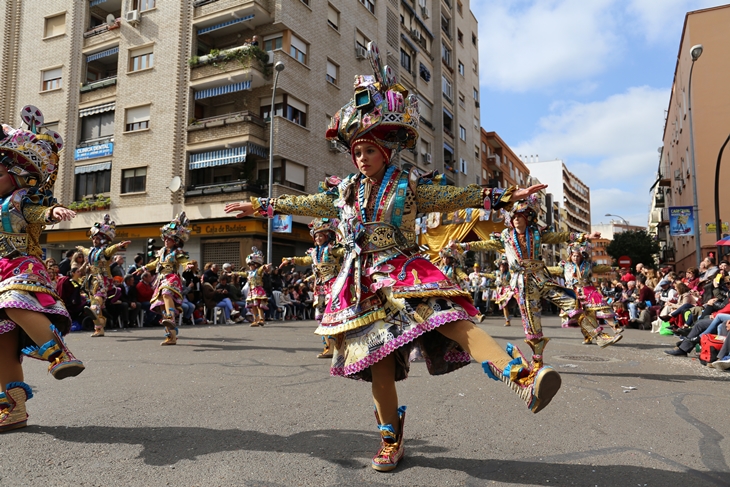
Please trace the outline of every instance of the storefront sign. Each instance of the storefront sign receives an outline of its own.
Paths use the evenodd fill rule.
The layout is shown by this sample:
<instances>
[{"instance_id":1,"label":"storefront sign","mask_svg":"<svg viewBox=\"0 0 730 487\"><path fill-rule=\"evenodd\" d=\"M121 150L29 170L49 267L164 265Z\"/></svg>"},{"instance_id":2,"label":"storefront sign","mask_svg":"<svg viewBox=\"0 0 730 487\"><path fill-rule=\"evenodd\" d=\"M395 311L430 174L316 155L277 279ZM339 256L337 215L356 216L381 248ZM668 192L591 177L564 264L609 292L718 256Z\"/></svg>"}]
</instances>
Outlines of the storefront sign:
<instances>
[{"instance_id":1,"label":"storefront sign","mask_svg":"<svg viewBox=\"0 0 730 487\"><path fill-rule=\"evenodd\" d=\"M706 233L715 234L716 232L716 224L717 223L714 222L710 223L706 223L705 225ZM725 234L729 232L730 228L730 224L727 222L722 222L722 231L721 233Z\"/></svg>"},{"instance_id":2,"label":"storefront sign","mask_svg":"<svg viewBox=\"0 0 730 487\"><path fill-rule=\"evenodd\" d=\"M111 156L113 153L114 142L109 142L108 143L85 147L76 148L74 157L76 161L91 159L99 157Z\"/></svg>"},{"instance_id":3,"label":"storefront sign","mask_svg":"<svg viewBox=\"0 0 730 487\"><path fill-rule=\"evenodd\" d=\"M275 215L272 221L272 231L278 233L291 233L293 224L291 215Z\"/></svg>"}]
</instances>

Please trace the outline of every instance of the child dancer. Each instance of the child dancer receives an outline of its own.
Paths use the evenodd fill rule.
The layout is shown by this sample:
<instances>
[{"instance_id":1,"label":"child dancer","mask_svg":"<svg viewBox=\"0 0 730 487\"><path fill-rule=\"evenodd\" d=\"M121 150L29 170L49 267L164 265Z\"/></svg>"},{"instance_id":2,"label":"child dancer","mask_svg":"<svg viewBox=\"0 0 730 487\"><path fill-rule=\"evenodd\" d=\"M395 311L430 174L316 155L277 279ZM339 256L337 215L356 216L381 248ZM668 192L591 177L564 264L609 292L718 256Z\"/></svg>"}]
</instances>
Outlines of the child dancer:
<instances>
[{"instance_id":1,"label":"child dancer","mask_svg":"<svg viewBox=\"0 0 730 487\"><path fill-rule=\"evenodd\" d=\"M44 120L41 112L33 106L26 106L20 114L30 130L16 129L3 124L0 136L0 206L2 214L2 231L0 235L0 305L3 316L0 323L0 432L24 427L27 423L26 401L33 397L31 388L24 380L21 355L50 362L49 372L57 379L75 376L82 372L84 365L71 354L61 337L70 330L71 320L44 267L39 240L44 226L73 218L76 213L59 205L51 193L58 170L58 151L64 146L61 137L55 132L39 133Z\"/></svg>"},{"instance_id":2,"label":"child dancer","mask_svg":"<svg viewBox=\"0 0 730 487\"><path fill-rule=\"evenodd\" d=\"M521 397L532 412L539 412L553 399L561 384L560 375L550 367L533 369L511 344L505 350L469 319L479 312L472 306L469 293L455 285L425 257L419 254L415 236L415 218L418 213L447 212L465 208L501 207L546 187L540 184L527 189L488 189L473 185L463 188L438 184L443 179L422 176L415 171L399 170L392 158L399 150L414 147L418 138L419 112L416 97L405 92L388 67L382 67L377 47L371 42L368 49L375 76L356 76L354 98L335 115L327 132L327 138L341 143L351 154L358 171L328 192L305 196L282 196L275 199L252 198L251 202L230 203L225 210L243 217L255 214L270 217L278 213L338 218L346 252L341 271L332 286L330 299L316 334L337 336L330 374L371 382L381 445L372 462L372 467L380 472L395 469L404 454L404 430L405 406L399 406L395 382L408 377L410 353L418 348L431 374L444 374L467 365L473 357L478 360L489 377L503 382Z\"/></svg>"},{"instance_id":3,"label":"child dancer","mask_svg":"<svg viewBox=\"0 0 730 487\"><path fill-rule=\"evenodd\" d=\"M441 262L438 267L441 272L455 284L460 287L469 282L469 277L463 269L462 266L462 254L453 252L450 248L447 247L440 250L439 254Z\"/></svg>"},{"instance_id":4,"label":"child dancer","mask_svg":"<svg viewBox=\"0 0 730 487\"><path fill-rule=\"evenodd\" d=\"M89 234L93 247L89 249L78 245L77 250L83 254L89 270L89 274L84 282L84 290L89 298L90 306L85 307L85 312L94 322L95 330L91 337L103 337L106 321L103 312L109 291L115 292L112 276L109 267L111 258L117 251L125 249L132 242L126 241L113 245L109 245L115 238L115 222L111 220L110 215L105 214L102 222L95 223L89 230Z\"/></svg>"},{"instance_id":5,"label":"child dancer","mask_svg":"<svg viewBox=\"0 0 730 487\"><path fill-rule=\"evenodd\" d=\"M271 271L271 264L263 264L264 260L263 255L256 247L252 247L252 253L246 257L246 262L249 268L248 273L249 293L246 300L248 308L250 307L254 316L254 320L250 326L253 327L264 326L265 322L264 312L268 309L268 297L263 286L263 274Z\"/></svg>"},{"instance_id":6,"label":"child dancer","mask_svg":"<svg viewBox=\"0 0 730 487\"><path fill-rule=\"evenodd\" d=\"M503 253L495 263L498 267L492 277L495 283L495 294L494 301L503 312L505 320L504 326L511 326L509 312L509 303L515 294L510 284L511 280L511 274L509 270L509 265L506 257Z\"/></svg>"},{"instance_id":7,"label":"child dancer","mask_svg":"<svg viewBox=\"0 0 730 487\"><path fill-rule=\"evenodd\" d=\"M156 270L157 276L155 282L155 287L151 302L150 310L162 314L162 323L165 327L165 340L161 342L161 346L176 345L178 330L176 326L176 318L182 311L182 280L180 274L180 269L185 267L189 260L189 256L183 249L184 244L188 239L190 234L189 225L185 212L181 212L173 221L161 227L161 236L165 245L157 253L156 259L136 271L135 274L140 274L147 270Z\"/></svg>"},{"instance_id":8,"label":"child dancer","mask_svg":"<svg viewBox=\"0 0 730 487\"><path fill-rule=\"evenodd\" d=\"M579 233L542 231L538 226L539 203L534 196L515 204L509 212L503 211L507 228L489 240L454 245L455 249L479 251L504 251L512 274L510 284L517 297L526 336L526 341L533 351L533 362L536 368L543 364L543 350L549 339L543 336L541 324L542 299L546 299L554 303L571 317L577 317L579 324L591 338L596 340L604 347L620 339L602 333L593 315L584 313L579 304L576 293L571 289L560 286L551 276L540 255L541 244L583 241L587 238L597 238L601 235L597 233L589 235Z\"/></svg>"},{"instance_id":9,"label":"child dancer","mask_svg":"<svg viewBox=\"0 0 730 487\"><path fill-rule=\"evenodd\" d=\"M338 220L328 218L316 218L310 224L310 233L314 238L315 247L308 250L306 257L283 258L281 266L294 264L300 266L312 265L313 275L315 280L316 298L314 305L316 320L321 320L324 314L326 303L329 298L331 286L339 272L345 252L344 247L336 241L336 236ZM322 336L324 350L316 357L321 358L333 358L332 336Z\"/></svg>"}]
</instances>

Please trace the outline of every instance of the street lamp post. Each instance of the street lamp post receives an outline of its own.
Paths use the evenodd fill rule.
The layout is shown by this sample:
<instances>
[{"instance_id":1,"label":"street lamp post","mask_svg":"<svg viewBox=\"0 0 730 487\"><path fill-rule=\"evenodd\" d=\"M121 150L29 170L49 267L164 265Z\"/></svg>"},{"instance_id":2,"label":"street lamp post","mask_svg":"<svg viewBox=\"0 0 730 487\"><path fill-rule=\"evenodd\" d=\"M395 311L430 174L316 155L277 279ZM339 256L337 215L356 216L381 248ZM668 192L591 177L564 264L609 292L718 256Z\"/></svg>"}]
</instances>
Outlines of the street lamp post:
<instances>
[{"instance_id":1,"label":"street lamp post","mask_svg":"<svg viewBox=\"0 0 730 487\"><path fill-rule=\"evenodd\" d=\"M269 148L269 163L268 186L268 199L270 203L272 198L273 182L273 166L274 144L274 126L275 104L276 91L278 79L280 72L284 70L285 66L283 62L279 61L274 65L275 75L273 84L272 95L269 117L270 121ZM272 262L273 256L273 219L269 217L267 232L267 252L266 257L268 262Z\"/></svg>"},{"instance_id":2,"label":"street lamp post","mask_svg":"<svg viewBox=\"0 0 730 487\"><path fill-rule=\"evenodd\" d=\"M730 139L730 135L728 135L719 152L716 165L715 185L714 189L715 207L716 238L719 242L722 238L722 227L719 208L719 180L721 163L723 152ZM723 249L718 244L716 260L718 263Z\"/></svg>"},{"instance_id":3,"label":"street lamp post","mask_svg":"<svg viewBox=\"0 0 730 487\"><path fill-rule=\"evenodd\" d=\"M622 217L618 215L612 214L605 214L605 216L610 217L616 217L622 220L623 221L627 231L630 229L628 228L630 225L628 221Z\"/></svg>"},{"instance_id":4,"label":"street lamp post","mask_svg":"<svg viewBox=\"0 0 730 487\"><path fill-rule=\"evenodd\" d=\"M696 167L693 132L692 101L692 93L691 88L693 68L695 62L701 55L703 51L703 47L700 43L691 47L690 52L692 62L689 75L688 88L689 133L690 135L690 151L692 160L690 165L693 190L693 206L694 228L696 247L696 264L699 269L701 258L701 238L699 220L698 198L696 176Z\"/></svg>"}]
</instances>

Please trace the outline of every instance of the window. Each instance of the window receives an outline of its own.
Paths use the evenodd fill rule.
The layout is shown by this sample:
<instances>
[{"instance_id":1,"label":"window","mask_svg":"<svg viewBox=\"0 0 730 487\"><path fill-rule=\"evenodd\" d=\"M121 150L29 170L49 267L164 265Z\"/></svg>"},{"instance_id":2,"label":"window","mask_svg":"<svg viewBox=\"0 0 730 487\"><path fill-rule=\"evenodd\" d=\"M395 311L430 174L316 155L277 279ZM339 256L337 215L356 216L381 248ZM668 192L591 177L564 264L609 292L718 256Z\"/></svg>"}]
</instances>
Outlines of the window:
<instances>
[{"instance_id":1,"label":"window","mask_svg":"<svg viewBox=\"0 0 730 487\"><path fill-rule=\"evenodd\" d=\"M477 61L473 60L472 59L473 68L473 72L477 73L478 69Z\"/></svg>"},{"instance_id":2,"label":"window","mask_svg":"<svg viewBox=\"0 0 730 487\"><path fill-rule=\"evenodd\" d=\"M375 12L375 0L359 0L362 5L364 5L373 15Z\"/></svg>"},{"instance_id":3,"label":"window","mask_svg":"<svg viewBox=\"0 0 730 487\"><path fill-rule=\"evenodd\" d=\"M302 126L306 127L307 123L307 106L302 102L288 95L281 95L276 97L275 108L275 116L282 116L289 120ZM260 111L261 117L267 120L270 118L271 107L270 98L262 99Z\"/></svg>"},{"instance_id":4,"label":"window","mask_svg":"<svg viewBox=\"0 0 730 487\"><path fill-rule=\"evenodd\" d=\"M304 4L308 6L309 6L309 0L301 0L303 4Z\"/></svg>"},{"instance_id":5,"label":"window","mask_svg":"<svg viewBox=\"0 0 730 487\"><path fill-rule=\"evenodd\" d=\"M65 34L65 23L66 17L65 13L58 15L45 18L44 34L44 38L48 38L58 36Z\"/></svg>"},{"instance_id":6,"label":"window","mask_svg":"<svg viewBox=\"0 0 730 487\"><path fill-rule=\"evenodd\" d=\"M50 69L42 72L42 91L48 91L62 88L62 68L60 67L58 68Z\"/></svg>"},{"instance_id":7,"label":"window","mask_svg":"<svg viewBox=\"0 0 730 487\"><path fill-rule=\"evenodd\" d=\"M133 0L133 10L137 10L142 11L149 10L155 8L156 0Z\"/></svg>"},{"instance_id":8,"label":"window","mask_svg":"<svg viewBox=\"0 0 730 487\"><path fill-rule=\"evenodd\" d=\"M452 97L452 86L450 81L444 76L442 76L442 90L445 97L450 101L451 101Z\"/></svg>"},{"instance_id":9,"label":"window","mask_svg":"<svg viewBox=\"0 0 730 487\"><path fill-rule=\"evenodd\" d=\"M133 50L130 50L129 72L134 72L152 68L154 63L153 46L149 46Z\"/></svg>"},{"instance_id":10,"label":"window","mask_svg":"<svg viewBox=\"0 0 730 487\"><path fill-rule=\"evenodd\" d=\"M466 129L462 126L460 124L459 129L459 136L462 141L465 141L466 139Z\"/></svg>"},{"instance_id":11,"label":"window","mask_svg":"<svg viewBox=\"0 0 730 487\"><path fill-rule=\"evenodd\" d=\"M301 63L307 65L307 45L300 39L292 34L291 38L290 53L291 56Z\"/></svg>"},{"instance_id":12,"label":"window","mask_svg":"<svg viewBox=\"0 0 730 487\"><path fill-rule=\"evenodd\" d=\"M462 2L458 1L457 2L457 12L461 15L463 16L463 6Z\"/></svg>"},{"instance_id":13,"label":"window","mask_svg":"<svg viewBox=\"0 0 730 487\"><path fill-rule=\"evenodd\" d=\"M443 112L443 125L444 129L447 133L453 137L452 127L453 125L453 116L448 110L444 109Z\"/></svg>"},{"instance_id":14,"label":"window","mask_svg":"<svg viewBox=\"0 0 730 487\"><path fill-rule=\"evenodd\" d=\"M477 37L475 33L472 33L472 43L475 47L477 44Z\"/></svg>"},{"instance_id":15,"label":"window","mask_svg":"<svg viewBox=\"0 0 730 487\"><path fill-rule=\"evenodd\" d=\"M464 76L465 75L465 71L463 63L460 61L458 61L458 73L462 76Z\"/></svg>"},{"instance_id":16,"label":"window","mask_svg":"<svg viewBox=\"0 0 730 487\"><path fill-rule=\"evenodd\" d=\"M475 88L473 88L473 94L474 100L478 101L479 99L479 93L477 89Z\"/></svg>"},{"instance_id":17,"label":"window","mask_svg":"<svg viewBox=\"0 0 730 487\"><path fill-rule=\"evenodd\" d=\"M370 41L370 39L360 32L361 31L356 30L356 47L362 48L363 52L367 50L367 46Z\"/></svg>"},{"instance_id":18,"label":"window","mask_svg":"<svg viewBox=\"0 0 730 487\"><path fill-rule=\"evenodd\" d=\"M305 190L306 182L306 167L287 160L284 166L284 185L303 191Z\"/></svg>"},{"instance_id":19,"label":"window","mask_svg":"<svg viewBox=\"0 0 730 487\"><path fill-rule=\"evenodd\" d=\"M446 65L450 67L451 63L451 50L444 44L442 44L442 60Z\"/></svg>"},{"instance_id":20,"label":"window","mask_svg":"<svg viewBox=\"0 0 730 487\"><path fill-rule=\"evenodd\" d=\"M327 62L327 67L326 78L331 84L337 85L339 67L334 63L328 59Z\"/></svg>"},{"instance_id":21,"label":"window","mask_svg":"<svg viewBox=\"0 0 730 487\"><path fill-rule=\"evenodd\" d=\"M75 200L80 201L87 197L96 195L102 193L106 193L110 191L111 169L82 173L75 174ZM78 172L79 167L77 167Z\"/></svg>"},{"instance_id":22,"label":"window","mask_svg":"<svg viewBox=\"0 0 730 487\"><path fill-rule=\"evenodd\" d=\"M419 72L420 76L424 81L429 82L431 78L431 74L427 67L422 63L419 63Z\"/></svg>"},{"instance_id":23,"label":"window","mask_svg":"<svg viewBox=\"0 0 730 487\"><path fill-rule=\"evenodd\" d=\"M150 105L149 105L132 108L126 109L126 118L125 131L129 132L141 130L149 128L150 112Z\"/></svg>"},{"instance_id":24,"label":"window","mask_svg":"<svg viewBox=\"0 0 730 487\"><path fill-rule=\"evenodd\" d=\"M479 130L480 126L479 119L476 117L474 117L474 128L477 130Z\"/></svg>"},{"instance_id":25,"label":"window","mask_svg":"<svg viewBox=\"0 0 730 487\"><path fill-rule=\"evenodd\" d=\"M467 173L467 160L463 159L465 158L460 158L460 171L464 174L466 175Z\"/></svg>"},{"instance_id":26,"label":"window","mask_svg":"<svg viewBox=\"0 0 730 487\"><path fill-rule=\"evenodd\" d=\"M459 105L461 108L465 108L465 96L463 93L459 93L458 95Z\"/></svg>"},{"instance_id":27,"label":"window","mask_svg":"<svg viewBox=\"0 0 730 487\"><path fill-rule=\"evenodd\" d=\"M81 121L81 142L85 142L112 136L114 133L114 121L115 111L105 111L107 112L84 116Z\"/></svg>"},{"instance_id":28,"label":"window","mask_svg":"<svg viewBox=\"0 0 730 487\"><path fill-rule=\"evenodd\" d=\"M143 192L146 190L146 167L141 168L127 169L122 171L122 187L121 194Z\"/></svg>"},{"instance_id":29,"label":"window","mask_svg":"<svg viewBox=\"0 0 730 487\"><path fill-rule=\"evenodd\" d=\"M283 38L280 34L278 37L267 39L264 40L264 48L263 46L264 51L270 51L282 49L282 42Z\"/></svg>"},{"instance_id":30,"label":"window","mask_svg":"<svg viewBox=\"0 0 730 487\"><path fill-rule=\"evenodd\" d=\"M474 148L475 150L475 159L478 160L480 159L480 153L479 148L476 144Z\"/></svg>"},{"instance_id":31,"label":"window","mask_svg":"<svg viewBox=\"0 0 730 487\"><path fill-rule=\"evenodd\" d=\"M458 28L457 31L457 39L463 46L463 34Z\"/></svg>"},{"instance_id":32,"label":"window","mask_svg":"<svg viewBox=\"0 0 730 487\"><path fill-rule=\"evenodd\" d=\"M328 17L327 19L329 26L336 30L339 30L339 19L340 13L330 4L328 4Z\"/></svg>"},{"instance_id":33,"label":"window","mask_svg":"<svg viewBox=\"0 0 730 487\"><path fill-rule=\"evenodd\" d=\"M411 56L402 48L401 47L400 56L400 62L402 67L406 69L410 74L411 72Z\"/></svg>"}]
</instances>

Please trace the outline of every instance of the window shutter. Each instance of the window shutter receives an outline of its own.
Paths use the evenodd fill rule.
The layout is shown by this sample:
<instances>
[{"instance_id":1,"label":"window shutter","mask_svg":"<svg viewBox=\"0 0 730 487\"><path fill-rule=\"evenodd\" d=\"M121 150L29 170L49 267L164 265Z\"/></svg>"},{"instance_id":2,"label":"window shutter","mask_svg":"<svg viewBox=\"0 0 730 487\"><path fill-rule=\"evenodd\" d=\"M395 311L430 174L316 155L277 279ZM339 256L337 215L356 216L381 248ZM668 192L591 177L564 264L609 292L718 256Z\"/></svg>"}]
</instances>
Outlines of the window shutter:
<instances>
[{"instance_id":1,"label":"window shutter","mask_svg":"<svg viewBox=\"0 0 730 487\"><path fill-rule=\"evenodd\" d=\"M150 117L150 106L149 105L145 106L132 108L126 110L126 123L129 124L142 122L149 121Z\"/></svg>"}]
</instances>

